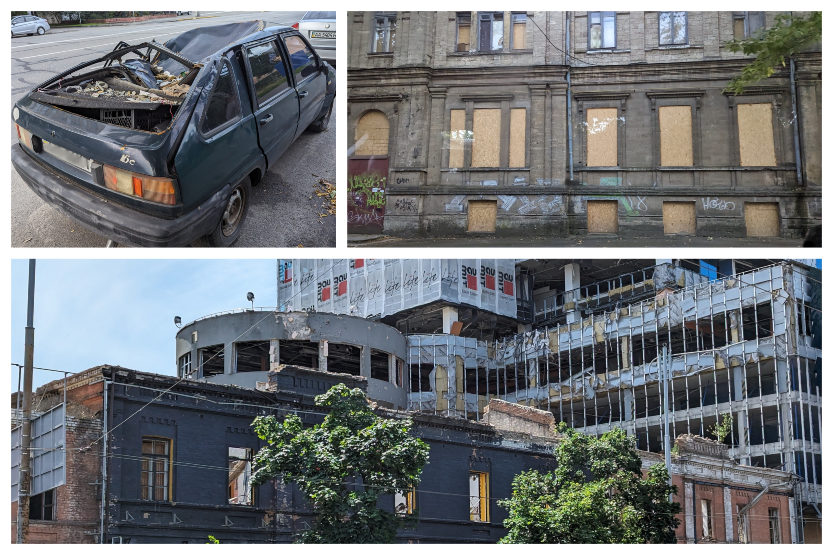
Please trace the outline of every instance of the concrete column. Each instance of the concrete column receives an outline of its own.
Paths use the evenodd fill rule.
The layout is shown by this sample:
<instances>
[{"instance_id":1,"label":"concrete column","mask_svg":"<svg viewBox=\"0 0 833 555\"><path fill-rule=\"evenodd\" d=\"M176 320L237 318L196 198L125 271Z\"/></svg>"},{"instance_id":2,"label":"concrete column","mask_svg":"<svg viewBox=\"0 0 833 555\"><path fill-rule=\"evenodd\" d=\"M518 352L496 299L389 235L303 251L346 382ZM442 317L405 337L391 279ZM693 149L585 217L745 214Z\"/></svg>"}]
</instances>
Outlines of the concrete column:
<instances>
[{"instance_id":1,"label":"concrete column","mask_svg":"<svg viewBox=\"0 0 833 555\"><path fill-rule=\"evenodd\" d=\"M438 186L440 183L441 168L443 164L444 146L445 142L443 138L446 95L448 89L444 87L429 87L431 101L430 106L430 121L428 147L428 166L427 185L432 186Z\"/></svg>"},{"instance_id":2,"label":"concrete column","mask_svg":"<svg viewBox=\"0 0 833 555\"><path fill-rule=\"evenodd\" d=\"M797 521L797 514L795 502L795 498L790 496L788 507L789 513L790 531L790 535L791 543L796 544L798 540Z\"/></svg>"},{"instance_id":3,"label":"concrete column","mask_svg":"<svg viewBox=\"0 0 833 555\"><path fill-rule=\"evenodd\" d=\"M633 416L634 396L632 389L624 389L623 392L623 408L624 418L626 421L630 421L634 420Z\"/></svg>"},{"instance_id":4,"label":"concrete column","mask_svg":"<svg viewBox=\"0 0 833 555\"><path fill-rule=\"evenodd\" d=\"M328 340L320 340L319 343L319 357L318 355L319 370L326 372L327 370L328 344Z\"/></svg>"},{"instance_id":5,"label":"concrete column","mask_svg":"<svg viewBox=\"0 0 833 555\"><path fill-rule=\"evenodd\" d=\"M580 266L576 263L571 263L564 266L565 276L565 291L571 291L580 287ZM581 314L575 309L575 305L571 311L567 311L567 323L573 323L581 320ZM572 300L574 303L579 299L579 292L576 292L574 297Z\"/></svg>"},{"instance_id":6,"label":"concrete column","mask_svg":"<svg viewBox=\"0 0 833 555\"><path fill-rule=\"evenodd\" d=\"M229 375L235 373L236 351L236 344L232 342L225 347L224 354L224 374Z\"/></svg>"},{"instance_id":7,"label":"concrete column","mask_svg":"<svg viewBox=\"0 0 833 555\"><path fill-rule=\"evenodd\" d=\"M686 543L694 543L695 539L695 525L694 502L694 484L690 481L684 481L684 497L685 521Z\"/></svg>"},{"instance_id":8,"label":"concrete column","mask_svg":"<svg viewBox=\"0 0 833 555\"><path fill-rule=\"evenodd\" d=\"M459 316L457 307L443 307L442 311L443 317L443 333L447 334L451 334L451 327L453 323L458 321L458 316Z\"/></svg>"},{"instance_id":9,"label":"concrete column","mask_svg":"<svg viewBox=\"0 0 833 555\"><path fill-rule=\"evenodd\" d=\"M392 354L388 354L388 380L391 384L396 382L396 357Z\"/></svg>"},{"instance_id":10,"label":"concrete column","mask_svg":"<svg viewBox=\"0 0 833 555\"><path fill-rule=\"evenodd\" d=\"M362 346L361 349L360 375L367 378L371 377L370 347L366 346Z\"/></svg>"},{"instance_id":11,"label":"concrete column","mask_svg":"<svg viewBox=\"0 0 833 555\"><path fill-rule=\"evenodd\" d=\"M279 351L280 347L278 339L270 339L270 365L269 369L273 371L277 369L280 364L280 360Z\"/></svg>"},{"instance_id":12,"label":"concrete column","mask_svg":"<svg viewBox=\"0 0 833 555\"><path fill-rule=\"evenodd\" d=\"M723 494L724 515L725 529L725 539L726 543L730 543L734 541L733 520L731 496L731 489L727 487L723 487Z\"/></svg>"},{"instance_id":13,"label":"concrete column","mask_svg":"<svg viewBox=\"0 0 833 555\"><path fill-rule=\"evenodd\" d=\"M743 410L738 411L736 416L738 427L738 440L740 455L739 460L741 464L749 465L750 461L748 454L747 434L748 422L747 411Z\"/></svg>"}]
</instances>

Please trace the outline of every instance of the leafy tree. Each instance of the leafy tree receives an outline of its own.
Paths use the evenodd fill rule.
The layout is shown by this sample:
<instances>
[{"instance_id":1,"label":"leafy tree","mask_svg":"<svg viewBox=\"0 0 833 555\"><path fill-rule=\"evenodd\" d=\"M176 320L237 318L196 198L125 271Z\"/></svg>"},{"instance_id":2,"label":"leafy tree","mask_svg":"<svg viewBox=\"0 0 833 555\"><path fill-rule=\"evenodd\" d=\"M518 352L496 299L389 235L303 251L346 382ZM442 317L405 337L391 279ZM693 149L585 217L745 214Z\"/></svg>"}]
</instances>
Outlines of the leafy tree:
<instances>
[{"instance_id":1,"label":"leafy tree","mask_svg":"<svg viewBox=\"0 0 833 555\"><path fill-rule=\"evenodd\" d=\"M733 419L731 413L728 413L723 415L722 421L717 422L708 429L709 433L713 434L717 438L718 442L723 443L726 438L731 436L732 432Z\"/></svg>"},{"instance_id":2,"label":"leafy tree","mask_svg":"<svg viewBox=\"0 0 833 555\"><path fill-rule=\"evenodd\" d=\"M675 529L681 523L675 516L680 510L680 504L668 501L669 493L677 493L677 487L667 485L668 476L664 464L653 465L643 478L642 463L633 439L621 429L615 429L597 438L569 429L562 423L559 429L563 436L555 451L557 467L553 472L526 471L514 477L512 498L497 503L509 511L509 518L503 522L509 532L500 543L676 543Z\"/></svg>"},{"instance_id":3,"label":"leafy tree","mask_svg":"<svg viewBox=\"0 0 833 555\"><path fill-rule=\"evenodd\" d=\"M281 474L286 482L296 483L309 499L317 515L313 528L300 535L298 539L301 543L389 543L394 541L398 528L408 523L408 519L377 507L378 497L410 489L419 483L422 469L427 462L429 447L421 440L410 435L412 421L381 418L372 410L363 391L339 384L315 399L318 406L330 408L322 423L305 429L297 416L289 415L281 422L274 417L258 417L254 423L256 434L270 444L258 452L254 460L253 484L259 484Z\"/></svg>"},{"instance_id":4,"label":"leafy tree","mask_svg":"<svg viewBox=\"0 0 833 555\"><path fill-rule=\"evenodd\" d=\"M777 15L775 25L769 29L746 38L727 42L725 46L732 52L741 52L748 56L757 56L752 63L743 68L741 75L730 81L725 90L737 94L742 94L746 87L772 75L777 67L786 65L785 59L821 40L822 30L822 17L820 11L815 11L806 19L783 13Z\"/></svg>"}]
</instances>

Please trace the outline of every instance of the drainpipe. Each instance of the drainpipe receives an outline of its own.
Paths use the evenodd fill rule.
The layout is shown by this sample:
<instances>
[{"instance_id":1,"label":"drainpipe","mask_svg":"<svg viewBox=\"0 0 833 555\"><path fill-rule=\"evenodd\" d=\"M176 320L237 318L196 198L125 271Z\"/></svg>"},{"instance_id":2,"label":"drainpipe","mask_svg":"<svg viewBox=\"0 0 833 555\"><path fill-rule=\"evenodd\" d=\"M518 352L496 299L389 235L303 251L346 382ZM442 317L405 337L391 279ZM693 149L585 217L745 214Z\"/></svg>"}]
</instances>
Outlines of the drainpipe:
<instances>
[{"instance_id":1,"label":"drainpipe","mask_svg":"<svg viewBox=\"0 0 833 555\"><path fill-rule=\"evenodd\" d=\"M790 56L790 75L791 99L793 116L793 133L795 153L797 181L799 186L803 186L802 164L801 159L799 137L799 116L797 110L796 90L795 79L795 67L794 58Z\"/></svg>"},{"instance_id":2,"label":"drainpipe","mask_svg":"<svg viewBox=\"0 0 833 555\"><path fill-rule=\"evenodd\" d=\"M566 76L567 82L567 112L569 164L569 177L570 181L574 181L573 162L573 150L572 127L571 96L571 75L570 71L571 65L571 60L569 55L570 47L570 11L566 12L566 45L565 60L567 64L567 72Z\"/></svg>"},{"instance_id":3,"label":"drainpipe","mask_svg":"<svg viewBox=\"0 0 833 555\"><path fill-rule=\"evenodd\" d=\"M795 144L795 173L798 178L798 186L800 187L804 185L804 181L801 177L801 150L798 145L798 112L795 108L795 59L790 55L790 90L792 98L793 112L794 117L793 120L793 141ZM790 11L790 18L794 14Z\"/></svg>"}]
</instances>

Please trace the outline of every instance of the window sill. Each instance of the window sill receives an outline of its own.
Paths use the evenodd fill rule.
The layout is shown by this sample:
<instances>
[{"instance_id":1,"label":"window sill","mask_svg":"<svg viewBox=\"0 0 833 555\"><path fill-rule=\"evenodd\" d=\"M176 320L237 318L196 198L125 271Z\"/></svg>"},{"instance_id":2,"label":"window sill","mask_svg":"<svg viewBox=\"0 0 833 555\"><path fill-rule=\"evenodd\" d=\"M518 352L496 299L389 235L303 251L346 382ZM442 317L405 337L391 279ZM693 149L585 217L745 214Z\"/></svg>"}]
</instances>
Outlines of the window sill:
<instances>
[{"instance_id":1,"label":"window sill","mask_svg":"<svg viewBox=\"0 0 833 555\"><path fill-rule=\"evenodd\" d=\"M632 51L629 49L623 50L612 48L610 49L594 49L588 50L583 53L588 54L600 54L621 53L629 53Z\"/></svg>"},{"instance_id":2,"label":"window sill","mask_svg":"<svg viewBox=\"0 0 833 555\"><path fill-rule=\"evenodd\" d=\"M366 55L369 57L393 57L394 53L392 52L370 52Z\"/></svg>"},{"instance_id":3,"label":"window sill","mask_svg":"<svg viewBox=\"0 0 833 555\"><path fill-rule=\"evenodd\" d=\"M530 171L530 167L522 167L518 168L512 167L470 167L468 168L443 168L439 171L444 172L450 172L452 173L468 171L476 171L480 172L485 171Z\"/></svg>"},{"instance_id":4,"label":"window sill","mask_svg":"<svg viewBox=\"0 0 833 555\"><path fill-rule=\"evenodd\" d=\"M676 50L683 49L698 48L698 46L693 46L689 44L684 45L660 45L652 50Z\"/></svg>"},{"instance_id":5,"label":"window sill","mask_svg":"<svg viewBox=\"0 0 833 555\"><path fill-rule=\"evenodd\" d=\"M496 55L514 55L529 54L533 53L533 49L516 49L512 50L502 50L480 51L469 51L461 52L453 51L448 53L449 57L481 56Z\"/></svg>"}]
</instances>

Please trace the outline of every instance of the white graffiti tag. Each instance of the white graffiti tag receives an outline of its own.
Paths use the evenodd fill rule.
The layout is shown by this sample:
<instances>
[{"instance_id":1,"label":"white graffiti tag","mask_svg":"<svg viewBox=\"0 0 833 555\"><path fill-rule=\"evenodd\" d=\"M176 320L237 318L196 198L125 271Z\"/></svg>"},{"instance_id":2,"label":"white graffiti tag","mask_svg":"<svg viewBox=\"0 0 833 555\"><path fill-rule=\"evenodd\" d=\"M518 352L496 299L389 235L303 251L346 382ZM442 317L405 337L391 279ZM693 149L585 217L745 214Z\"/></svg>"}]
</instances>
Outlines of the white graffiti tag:
<instances>
[{"instance_id":1,"label":"white graffiti tag","mask_svg":"<svg viewBox=\"0 0 833 555\"><path fill-rule=\"evenodd\" d=\"M703 204L704 211L706 209L711 209L723 211L728 210L735 210L735 203L730 201L721 200L718 198L705 197L700 199Z\"/></svg>"}]
</instances>

